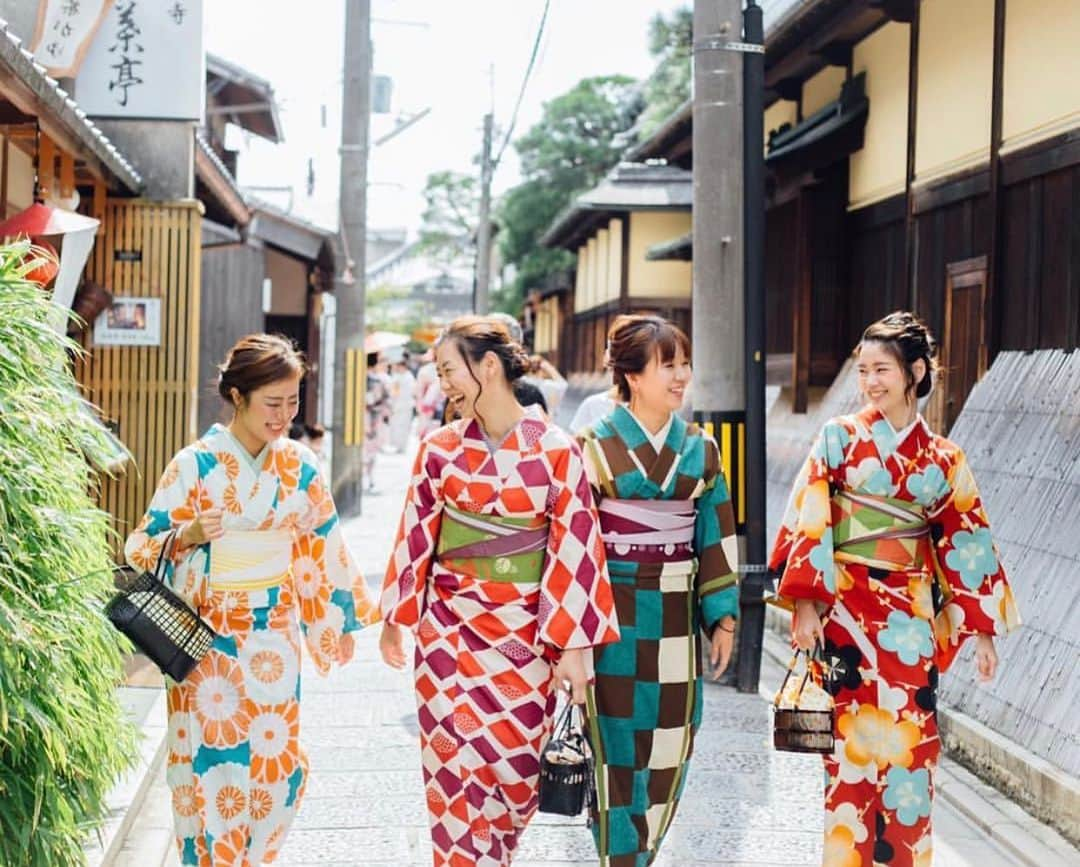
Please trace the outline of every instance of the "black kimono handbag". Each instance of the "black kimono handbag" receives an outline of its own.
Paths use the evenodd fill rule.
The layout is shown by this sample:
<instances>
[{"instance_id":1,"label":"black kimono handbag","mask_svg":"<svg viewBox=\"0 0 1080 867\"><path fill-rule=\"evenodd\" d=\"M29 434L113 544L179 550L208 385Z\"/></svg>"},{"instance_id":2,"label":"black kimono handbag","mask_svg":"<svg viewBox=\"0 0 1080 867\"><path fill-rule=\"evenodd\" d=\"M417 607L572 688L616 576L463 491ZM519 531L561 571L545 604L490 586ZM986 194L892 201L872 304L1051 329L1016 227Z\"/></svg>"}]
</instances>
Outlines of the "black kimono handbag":
<instances>
[{"instance_id":1,"label":"black kimono handbag","mask_svg":"<svg viewBox=\"0 0 1080 867\"><path fill-rule=\"evenodd\" d=\"M154 571L137 574L128 567L118 568L116 578L118 593L106 604L105 613L114 626L159 667L162 672L176 682L182 682L210 649L216 634L187 603L165 583L166 553L175 543L175 533L170 535L162 546Z\"/></svg>"},{"instance_id":2,"label":"black kimono handbag","mask_svg":"<svg viewBox=\"0 0 1080 867\"><path fill-rule=\"evenodd\" d=\"M568 702L555 725L551 737L541 752L539 788L539 811L566 816L578 816L586 806L592 806L594 797L594 760L579 720L575 725L573 702Z\"/></svg>"}]
</instances>

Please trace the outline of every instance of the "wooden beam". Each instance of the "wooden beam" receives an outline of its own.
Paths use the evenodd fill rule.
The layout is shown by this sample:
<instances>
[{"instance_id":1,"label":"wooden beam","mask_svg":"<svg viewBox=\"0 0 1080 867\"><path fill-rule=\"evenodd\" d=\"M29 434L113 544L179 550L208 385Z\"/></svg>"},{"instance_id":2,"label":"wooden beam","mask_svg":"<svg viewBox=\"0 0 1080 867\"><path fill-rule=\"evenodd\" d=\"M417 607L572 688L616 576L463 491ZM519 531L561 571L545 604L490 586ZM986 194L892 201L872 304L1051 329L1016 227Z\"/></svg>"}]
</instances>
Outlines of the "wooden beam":
<instances>
[{"instance_id":1,"label":"wooden beam","mask_svg":"<svg viewBox=\"0 0 1080 867\"><path fill-rule=\"evenodd\" d=\"M36 166L37 172L37 179L36 198L44 201L55 195L55 176L56 149L54 141L43 131L39 136Z\"/></svg>"},{"instance_id":2,"label":"wooden beam","mask_svg":"<svg viewBox=\"0 0 1080 867\"><path fill-rule=\"evenodd\" d=\"M984 309L984 336L989 358L993 358L1001 345L1002 320L1004 313L1004 293L1000 291L1000 251L1003 236L1001 194L1003 123L1004 59L1005 50L1006 0L995 0L992 87L990 159L990 205L991 227Z\"/></svg>"},{"instance_id":3,"label":"wooden beam","mask_svg":"<svg viewBox=\"0 0 1080 867\"><path fill-rule=\"evenodd\" d=\"M69 152L63 151L60 154L59 196L64 199L70 198L75 193L75 160Z\"/></svg>"},{"instance_id":4,"label":"wooden beam","mask_svg":"<svg viewBox=\"0 0 1080 867\"><path fill-rule=\"evenodd\" d=\"M808 410L811 351L810 335L812 311L812 231L813 219L810 190L805 189L797 200L796 255L796 276L793 330L794 339L793 368L793 412L801 414Z\"/></svg>"},{"instance_id":5,"label":"wooden beam","mask_svg":"<svg viewBox=\"0 0 1080 867\"><path fill-rule=\"evenodd\" d=\"M626 312L628 308L629 290L630 228L630 218L628 214L618 216L621 223L621 233L619 307L620 311Z\"/></svg>"},{"instance_id":6,"label":"wooden beam","mask_svg":"<svg viewBox=\"0 0 1080 867\"><path fill-rule=\"evenodd\" d=\"M854 42L836 40L823 45L813 52L823 58L827 66L837 66L849 68L852 62Z\"/></svg>"},{"instance_id":7,"label":"wooden beam","mask_svg":"<svg viewBox=\"0 0 1080 867\"><path fill-rule=\"evenodd\" d=\"M1001 184L1006 187L1043 175L1080 164L1080 130L1073 131L1033 144L1021 150L1015 151L1001 157Z\"/></svg>"},{"instance_id":8,"label":"wooden beam","mask_svg":"<svg viewBox=\"0 0 1080 867\"><path fill-rule=\"evenodd\" d=\"M786 79L794 79L801 83L829 64L823 52L831 45L845 45L853 46L889 20L882 9L859 0L844 4L841 9L817 26L810 25L811 29L800 38L785 40L788 44L776 47L772 45L767 49L765 87L776 91L777 83Z\"/></svg>"},{"instance_id":9,"label":"wooden beam","mask_svg":"<svg viewBox=\"0 0 1080 867\"><path fill-rule=\"evenodd\" d=\"M916 140L918 113L918 83L921 0L914 0L914 11L909 30L909 60L906 169L905 180L905 229L904 286L907 296L907 306L912 310L918 305L918 294L914 279L915 273L916 238L917 226L913 189L916 167Z\"/></svg>"},{"instance_id":10,"label":"wooden beam","mask_svg":"<svg viewBox=\"0 0 1080 867\"><path fill-rule=\"evenodd\" d=\"M100 225L98 231L98 237L105 238L108 232L108 227L106 218L107 196L107 192L106 187L103 181L99 180L94 183L93 187L92 216L100 221Z\"/></svg>"},{"instance_id":11,"label":"wooden beam","mask_svg":"<svg viewBox=\"0 0 1080 867\"><path fill-rule=\"evenodd\" d=\"M0 219L6 219L8 215L7 211L9 188L9 167L10 145L10 138L5 135L3 139L2 152L0 155Z\"/></svg>"},{"instance_id":12,"label":"wooden beam","mask_svg":"<svg viewBox=\"0 0 1080 867\"><path fill-rule=\"evenodd\" d=\"M869 6L879 10L891 20L904 23L912 23L915 19L920 0L869 0Z\"/></svg>"},{"instance_id":13,"label":"wooden beam","mask_svg":"<svg viewBox=\"0 0 1080 867\"><path fill-rule=\"evenodd\" d=\"M5 101L0 103L0 124L33 124L36 119L32 116L26 114L13 104Z\"/></svg>"}]
</instances>

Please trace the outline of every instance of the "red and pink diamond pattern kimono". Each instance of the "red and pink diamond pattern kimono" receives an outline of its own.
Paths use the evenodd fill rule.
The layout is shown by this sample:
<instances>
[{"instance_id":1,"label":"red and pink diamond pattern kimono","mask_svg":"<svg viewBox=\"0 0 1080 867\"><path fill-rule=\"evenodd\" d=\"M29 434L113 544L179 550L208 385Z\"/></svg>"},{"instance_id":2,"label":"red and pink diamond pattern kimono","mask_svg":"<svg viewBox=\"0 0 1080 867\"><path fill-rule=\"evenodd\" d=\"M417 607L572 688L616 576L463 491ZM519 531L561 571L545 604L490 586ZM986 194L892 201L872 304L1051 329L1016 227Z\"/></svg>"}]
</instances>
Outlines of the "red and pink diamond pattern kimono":
<instances>
[{"instance_id":1,"label":"red and pink diamond pattern kimono","mask_svg":"<svg viewBox=\"0 0 1080 867\"><path fill-rule=\"evenodd\" d=\"M436 867L493 867L508 864L537 803L540 749L550 732L555 703L551 682L552 664L562 649L591 647L618 640L618 631L597 516L577 445L564 433L531 412L497 445L490 445L475 420L460 420L433 433L422 441L382 594L382 610L388 622L410 627L416 634L415 676L423 771Z\"/></svg>"}]
</instances>

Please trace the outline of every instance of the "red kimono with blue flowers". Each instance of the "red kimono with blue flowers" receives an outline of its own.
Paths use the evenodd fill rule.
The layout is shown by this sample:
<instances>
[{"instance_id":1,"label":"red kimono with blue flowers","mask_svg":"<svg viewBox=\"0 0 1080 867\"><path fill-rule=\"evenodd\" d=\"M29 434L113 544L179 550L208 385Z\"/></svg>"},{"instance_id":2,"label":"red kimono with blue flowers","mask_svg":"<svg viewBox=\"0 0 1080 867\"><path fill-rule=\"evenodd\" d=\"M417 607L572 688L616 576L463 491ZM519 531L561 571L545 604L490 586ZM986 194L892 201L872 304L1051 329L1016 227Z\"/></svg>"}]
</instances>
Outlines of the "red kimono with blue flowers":
<instances>
[{"instance_id":1,"label":"red kimono with blue flowers","mask_svg":"<svg viewBox=\"0 0 1080 867\"><path fill-rule=\"evenodd\" d=\"M778 593L783 599L814 599L824 612L827 655L842 661L838 681L830 685L836 701L835 751L826 758L825 866L836 867L930 865L931 859L930 813L933 789L931 775L940 750L935 712L938 676L952 661L966 636L1003 634L1019 623L1009 584L1002 569L972 473L960 447L930 431L921 417L899 434L879 411L868 406L855 415L832 419L825 426L797 480L769 565L783 574Z\"/></svg>"}]
</instances>

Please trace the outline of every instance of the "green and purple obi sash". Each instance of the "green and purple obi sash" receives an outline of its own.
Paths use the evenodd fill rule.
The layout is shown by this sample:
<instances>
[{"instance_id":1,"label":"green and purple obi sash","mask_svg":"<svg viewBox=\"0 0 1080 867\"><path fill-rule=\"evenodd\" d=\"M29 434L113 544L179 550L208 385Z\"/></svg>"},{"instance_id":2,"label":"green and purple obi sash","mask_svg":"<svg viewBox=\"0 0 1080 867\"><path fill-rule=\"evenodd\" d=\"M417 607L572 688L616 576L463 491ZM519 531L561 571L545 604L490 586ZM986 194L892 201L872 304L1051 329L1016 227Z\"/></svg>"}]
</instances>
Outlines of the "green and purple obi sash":
<instances>
[{"instance_id":1,"label":"green and purple obi sash","mask_svg":"<svg viewBox=\"0 0 1080 867\"><path fill-rule=\"evenodd\" d=\"M537 583L541 577L547 545L549 523L545 515L522 517L509 517L477 514L456 509L447 505L444 509L436 552L440 564L449 571L478 580L513 583Z\"/></svg>"},{"instance_id":2,"label":"green and purple obi sash","mask_svg":"<svg viewBox=\"0 0 1080 867\"><path fill-rule=\"evenodd\" d=\"M919 504L895 498L842 491L831 500L834 558L837 562L858 564L891 572L923 570L932 556L929 540L929 527L925 513Z\"/></svg>"}]
</instances>

